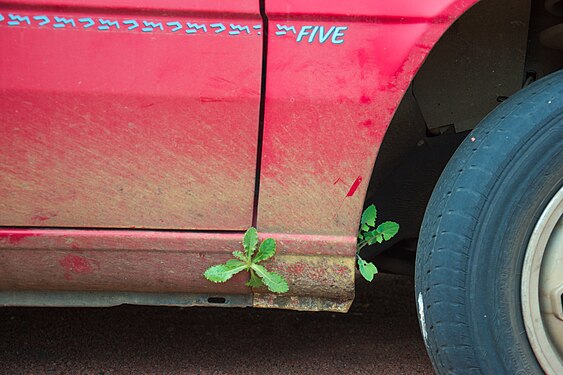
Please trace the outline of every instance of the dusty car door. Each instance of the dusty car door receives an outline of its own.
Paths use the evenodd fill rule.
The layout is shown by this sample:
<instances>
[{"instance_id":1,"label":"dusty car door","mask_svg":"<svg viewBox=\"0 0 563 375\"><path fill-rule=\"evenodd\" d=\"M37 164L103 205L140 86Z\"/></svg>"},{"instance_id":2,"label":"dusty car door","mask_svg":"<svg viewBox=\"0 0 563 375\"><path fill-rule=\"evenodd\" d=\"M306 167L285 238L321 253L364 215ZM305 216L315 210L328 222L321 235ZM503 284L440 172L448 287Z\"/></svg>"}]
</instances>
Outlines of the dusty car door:
<instances>
[{"instance_id":1,"label":"dusty car door","mask_svg":"<svg viewBox=\"0 0 563 375\"><path fill-rule=\"evenodd\" d=\"M0 226L96 228L136 228L202 230L242 230L252 224L256 168L262 49L262 25L258 0L242 0L231 2L196 0L91 0L78 2L70 0L18 0L0 6Z\"/></svg>"}]
</instances>

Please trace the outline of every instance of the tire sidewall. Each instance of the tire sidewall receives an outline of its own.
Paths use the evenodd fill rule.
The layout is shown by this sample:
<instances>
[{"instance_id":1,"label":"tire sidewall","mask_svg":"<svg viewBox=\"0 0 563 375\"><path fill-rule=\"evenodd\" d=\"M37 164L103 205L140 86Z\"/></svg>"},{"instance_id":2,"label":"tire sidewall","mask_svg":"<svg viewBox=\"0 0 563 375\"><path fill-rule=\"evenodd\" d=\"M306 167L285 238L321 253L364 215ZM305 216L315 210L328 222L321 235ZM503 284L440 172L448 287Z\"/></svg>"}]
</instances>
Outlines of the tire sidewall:
<instances>
[{"instance_id":1,"label":"tire sidewall","mask_svg":"<svg viewBox=\"0 0 563 375\"><path fill-rule=\"evenodd\" d=\"M530 346L525 330L521 307L521 285L523 264L529 240L537 221L547 205L563 184L560 142L549 133L543 133L540 138L526 144L527 150L513 158L499 177L488 195L474 233L474 240L471 245L468 272L468 305L472 340L480 344L475 350L484 371L490 373L536 374L542 372ZM549 122L544 128L553 127L553 122ZM561 122L560 117L554 120Z\"/></svg>"}]
</instances>

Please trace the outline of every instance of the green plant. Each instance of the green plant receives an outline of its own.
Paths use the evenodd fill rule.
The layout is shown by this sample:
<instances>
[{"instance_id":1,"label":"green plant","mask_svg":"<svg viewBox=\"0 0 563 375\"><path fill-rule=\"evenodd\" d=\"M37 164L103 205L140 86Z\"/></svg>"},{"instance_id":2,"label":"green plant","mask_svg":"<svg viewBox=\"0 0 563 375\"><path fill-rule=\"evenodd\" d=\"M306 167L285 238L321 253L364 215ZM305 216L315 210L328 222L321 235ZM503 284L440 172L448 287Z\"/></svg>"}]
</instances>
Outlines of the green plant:
<instances>
[{"instance_id":1,"label":"green plant","mask_svg":"<svg viewBox=\"0 0 563 375\"><path fill-rule=\"evenodd\" d=\"M274 256L276 251L276 243L274 239L270 238L264 240L260 245L257 252L258 238L257 230L251 226L244 234L243 242L244 252L238 251L233 251L233 256L238 259L230 259L224 264L215 265L207 269L204 274L205 278L210 281L217 283L225 282L238 273L242 271L249 271L250 277L246 285L250 287L258 287L265 285L272 292L279 293L283 293L287 292L289 288L285 278L277 273L268 271L264 266L257 264Z\"/></svg>"},{"instance_id":2,"label":"green plant","mask_svg":"<svg viewBox=\"0 0 563 375\"><path fill-rule=\"evenodd\" d=\"M372 204L364 210L361 219L360 228L358 234L358 241L356 253L357 261L360 273L367 281L371 282L378 271L375 265L362 259L360 255L360 251L363 247L377 243L381 243L385 240L388 240L395 236L399 230L399 224L391 221L387 221L381 224L376 229L375 224L377 216L377 212L376 207Z\"/></svg>"}]
</instances>

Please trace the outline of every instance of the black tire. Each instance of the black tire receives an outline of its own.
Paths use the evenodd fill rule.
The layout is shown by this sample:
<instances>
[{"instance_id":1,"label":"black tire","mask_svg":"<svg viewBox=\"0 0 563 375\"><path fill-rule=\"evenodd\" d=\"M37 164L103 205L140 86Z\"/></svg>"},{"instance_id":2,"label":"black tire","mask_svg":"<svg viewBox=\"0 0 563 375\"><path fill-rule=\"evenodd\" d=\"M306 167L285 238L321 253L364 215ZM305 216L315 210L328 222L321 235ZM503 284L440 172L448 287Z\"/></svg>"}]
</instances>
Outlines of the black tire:
<instances>
[{"instance_id":1,"label":"black tire","mask_svg":"<svg viewBox=\"0 0 563 375\"><path fill-rule=\"evenodd\" d=\"M437 184L426 211L419 239L416 263L416 298L421 328L429 356L438 374L539 374L543 372L528 341L522 317L520 287L522 267L528 241L536 222L550 200L563 187L563 70L542 79L519 92L498 107L471 132L449 162Z\"/></svg>"}]
</instances>

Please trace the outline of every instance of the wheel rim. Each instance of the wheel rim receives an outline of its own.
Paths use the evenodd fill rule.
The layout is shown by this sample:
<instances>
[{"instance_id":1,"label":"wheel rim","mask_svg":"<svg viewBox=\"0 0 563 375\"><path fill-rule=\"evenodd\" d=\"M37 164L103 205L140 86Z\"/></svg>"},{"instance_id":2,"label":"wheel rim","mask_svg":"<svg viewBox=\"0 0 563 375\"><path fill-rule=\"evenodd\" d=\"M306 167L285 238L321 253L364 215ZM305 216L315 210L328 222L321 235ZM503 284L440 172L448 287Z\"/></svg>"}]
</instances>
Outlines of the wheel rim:
<instances>
[{"instance_id":1,"label":"wheel rim","mask_svg":"<svg viewBox=\"0 0 563 375\"><path fill-rule=\"evenodd\" d=\"M539 219L532 233L527 249L523 266L521 291L522 301L522 312L527 335L537 360L547 374L563 374L563 187L558 192L546 207Z\"/></svg>"}]
</instances>

